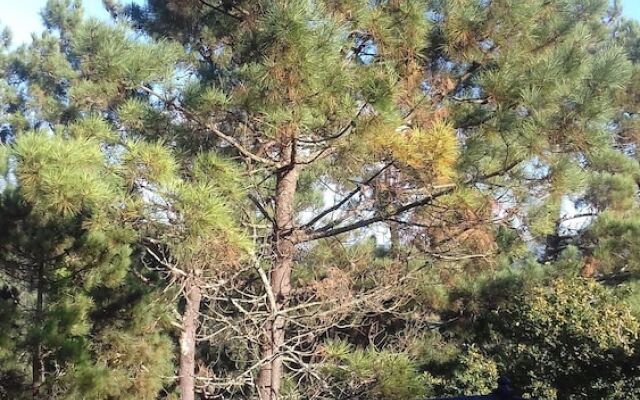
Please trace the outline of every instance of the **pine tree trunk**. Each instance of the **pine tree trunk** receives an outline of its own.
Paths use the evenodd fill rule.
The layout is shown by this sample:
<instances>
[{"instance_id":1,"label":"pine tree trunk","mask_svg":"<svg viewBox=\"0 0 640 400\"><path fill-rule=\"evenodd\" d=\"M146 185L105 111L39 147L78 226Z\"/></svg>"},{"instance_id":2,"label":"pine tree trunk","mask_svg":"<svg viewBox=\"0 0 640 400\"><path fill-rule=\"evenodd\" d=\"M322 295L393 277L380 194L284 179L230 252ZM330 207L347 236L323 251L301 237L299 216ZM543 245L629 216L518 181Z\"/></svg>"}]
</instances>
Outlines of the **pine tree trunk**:
<instances>
[{"instance_id":1,"label":"pine tree trunk","mask_svg":"<svg viewBox=\"0 0 640 400\"><path fill-rule=\"evenodd\" d=\"M180 338L179 384L181 396L181 400L194 400L195 392L195 360L196 338L198 323L199 309L202 295L200 286L196 276L189 276L185 283L185 307L182 320L182 328Z\"/></svg>"},{"instance_id":2,"label":"pine tree trunk","mask_svg":"<svg viewBox=\"0 0 640 400\"><path fill-rule=\"evenodd\" d=\"M393 258L397 258L400 254L400 233L398 224L394 222L389 222L390 236L390 254Z\"/></svg>"},{"instance_id":3,"label":"pine tree trunk","mask_svg":"<svg viewBox=\"0 0 640 400\"><path fill-rule=\"evenodd\" d=\"M41 399L41 386L44 384L45 376L43 353L41 342L40 332L38 332L38 336L34 345L32 357L32 393L33 399ZM44 297L44 265L40 264L38 267L36 290L36 305L34 319L34 324L39 331L42 326Z\"/></svg>"},{"instance_id":4,"label":"pine tree trunk","mask_svg":"<svg viewBox=\"0 0 640 400\"><path fill-rule=\"evenodd\" d=\"M260 368L257 379L259 395L261 400L279 400L281 383L283 376L283 359L280 353L285 340L285 315L275 313L285 308L288 302L291 289L291 283L290 279L295 249L295 244L292 237L294 209L294 199L299 173L299 166L293 166L278 173L276 185L275 208L275 223L272 244L274 259L270 271L270 288L275 299L276 309L270 311L276 316L268 321L265 327L263 344L260 350L260 360L269 360Z\"/></svg>"},{"instance_id":5,"label":"pine tree trunk","mask_svg":"<svg viewBox=\"0 0 640 400\"><path fill-rule=\"evenodd\" d=\"M399 182L397 170L389 169L383 173L383 179L385 183L385 190L388 190L387 196L389 196L389 201L396 202L398 193L396 187L398 186L397 182ZM390 236L390 246L389 250L392 257L397 259L400 254L400 231L398 223L394 222L389 222Z\"/></svg>"}]
</instances>

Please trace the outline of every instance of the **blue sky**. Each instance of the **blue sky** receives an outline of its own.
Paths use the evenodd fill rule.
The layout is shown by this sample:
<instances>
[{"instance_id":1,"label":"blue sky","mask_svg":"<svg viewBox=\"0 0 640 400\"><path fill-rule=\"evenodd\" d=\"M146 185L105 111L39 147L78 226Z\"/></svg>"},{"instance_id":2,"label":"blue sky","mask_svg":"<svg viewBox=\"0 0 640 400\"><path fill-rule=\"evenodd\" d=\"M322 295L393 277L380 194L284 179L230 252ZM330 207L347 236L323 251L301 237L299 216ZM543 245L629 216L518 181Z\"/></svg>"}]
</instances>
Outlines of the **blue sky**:
<instances>
[{"instance_id":1,"label":"blue sky","mask_svg":"<svg viewBox=\"0 0 640 400\"><path fill-rule=\"evenodd\" d=\"M42 23L40 15L40 11L44 8L47 0L0 0L0 23L5 26L9 27L13 35L13 43L16 45L29 41L32 32L38 32L42 30ZM86 14L91 16L108 19L108 15L104 9L101 0L83 0L83 4ZM130 3L130 1L125 1L122 3ZM138 0L134 2L142 3Z\"/></svg>"},{"instance_id":2,"label":"blue sky","mask_svg":"<svg viewBox=\"0 0 640 400\"><path fill-rule=\"evenodd\" d=\"M622 0L622 3L624 14L639 21L640 21L640 0Z\"/></svg>"},{"instance_id":3,"label":"blue sky","mask_svg":"<svg viewBox=\"0 0 640 400\"><path fill-rule=\"evenodd\" d=\"M46 0L0 0L0 23L9 27L13 34L14 44L19 44L29 41L31 32L41 31L42 27L39 11L46 5ZM83 0L83 4L88 15L95 16L101 18L107 18L107 14L102 7L102 0ZM622 0L623 9L626 16L640 20L640 0Z\"/></svg>"}]
</instances>

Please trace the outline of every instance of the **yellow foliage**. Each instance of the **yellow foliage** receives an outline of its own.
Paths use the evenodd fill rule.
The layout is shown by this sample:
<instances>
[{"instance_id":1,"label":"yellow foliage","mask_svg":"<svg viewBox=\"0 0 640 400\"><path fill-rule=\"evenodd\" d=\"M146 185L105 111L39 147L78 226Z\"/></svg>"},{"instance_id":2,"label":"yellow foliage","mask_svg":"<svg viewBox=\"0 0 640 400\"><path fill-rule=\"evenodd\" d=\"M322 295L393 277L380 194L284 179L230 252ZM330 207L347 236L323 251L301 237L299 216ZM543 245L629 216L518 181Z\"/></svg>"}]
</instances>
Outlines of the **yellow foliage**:
<instances>
[{"instance_id":1,"label":"yellow foliage","mask_svg":"<svg viewBox=\"0 0 640 400\"><path fill-rule=\"evenodd\" d=\"M383 132L377 134L373 140L373 146L376 151L387 153L402 166L406 167L421 180L428 181L449 181L454 175L454 168L458 155L458 142L453 127L449 124L438 120L427 130L413 129L397 132Z\"/></svg>"}]
</instances>

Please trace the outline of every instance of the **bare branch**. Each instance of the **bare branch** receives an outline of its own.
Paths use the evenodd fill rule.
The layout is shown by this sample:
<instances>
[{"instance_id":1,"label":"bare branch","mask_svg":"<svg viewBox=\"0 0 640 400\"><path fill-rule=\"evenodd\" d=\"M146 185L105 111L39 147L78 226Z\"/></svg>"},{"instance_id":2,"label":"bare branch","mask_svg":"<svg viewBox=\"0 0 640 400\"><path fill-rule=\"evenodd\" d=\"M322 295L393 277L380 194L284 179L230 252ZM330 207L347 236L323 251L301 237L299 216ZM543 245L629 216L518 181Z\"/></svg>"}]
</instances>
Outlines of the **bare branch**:
<instances>
[{"instance_id":1,"label":"bare branch","mask_svg":"<svg viewBox=\"0 0 640 400\"><path fill-rule=\"evenodd\" d=\"M299 243L335 236L365 227L378 222L384 221L419 207L431 204L436 199L454 192L455 187L450 187L443 190L425 197L419 200L406 204L388 212L377 215L373 217L364 219L344 226L331 229L327 229L323 227L306 234L301 234L296 237ZM505 174L522 162L522 159L519 159L499 170L468 181L464 185L471 185L482 181L488 179Z\"/></svg>"},{"instance_id":2,"label":"bare branch","mask_svg":"<svg viewBox=\"0 0 640 400\"><path fill-rule=\"evenodd\" d=\"M438 253L425 253L428 255L437 259L445 261L460 261L480 258L484 259L496 255L496 253L493 252L489 253L476 254L456 255L458 256L452 255L446 255Z\"/></svg>"},{"instance_id":3,"label":"bare branch","mask_svg":"<svg viewBox=\"0 0 640 400\"><path fill-rule=\"evenodd\" d=\"M273 218L267 211L259 200L258 198L251 194L248 194L248 197L254 204L265 218L269 220L272 224L276 224Z\"/></svg>"},{"instance_id":4,"label":"bare branch","mask_svg":"<svg viewBox=\"0 0 640 400\"><path fill-rule=\"evenodd\" d=\"M199 0L201 4L207 6L220 13L235 19L242 22L242 18L233 14L230 13L226 10L218 6L216 6L203 0Z\"/></svg>"},{"instance_id":5,"label":"bare branch","mask_svg":"<svg viewBox=\"0 0 640 400\"><path fill-rule=\"evenodd\" d=\"M243 146L232 137L224 133L214 125L206 122L201 121L190 111L175 102L175 101L167 99L151 89L145 86L138 86L143 91L154 96L178 110L191 120L199 124L232 146L241 154L247 158L255 162L271 166L277 168L281 167L277 163L271 160L258 156L251 152Z\"/></svg>"},{"instance_id":6,"label":"bare branch","mask_svg":"<svg viewBox=\"0 0 640 400\"><path fill-rule=\"evenodd\" d=\"M189 275L184 271L174 266L173 264L162 258L157 254L150 248L147 246L145 246L146 252L150 255L160 264L172 272L178 275L185 277Z\"/></svg>"},{"instance_id":7,"label":"bare branch","mask_svg":"<svg viewBox=\"0 0 640 400\"><path fill-rule=\"evenodd\" d=\"M322 211L303 226L303 228L310 228L317 222L332 212L337 210L340 208L356 195L361 192L363 187L370 184L386 170L393 165L393 162L389 162L375 173L371 177L364 181L358 184L358 186L344 197L341 201L326 209Z\"/></svg>"},{"instance_id":8,"label":"bare branch","mask_svg":"<svg viewBox=\"0 0 640 400\"><path fill-rule=\"evenodd\" d=\"M368 103L364 102L366 103L362 104L355 116L351 120L349 123L342 128L335 134L331 136L326 137L315 140L303 139L299 139L300 142L306 144L316 144L326 142L333 140L338 139L351 131L355 126L356 122L368 105Z\"/></svg>"},{"instance_id":9,"label":"bare branch","mask_svg":"<svg viewBox=\"0 0 640 400\"><path fill-rule=\"evenodd\" d=\"M271 285L267 276L263 269L258 265L256 269L257 269L259 275L263 283L268 296L269 302L271 309L272 314L276 314L278 310L277 305L273 291Z\"/></svg>"}]
</instances>

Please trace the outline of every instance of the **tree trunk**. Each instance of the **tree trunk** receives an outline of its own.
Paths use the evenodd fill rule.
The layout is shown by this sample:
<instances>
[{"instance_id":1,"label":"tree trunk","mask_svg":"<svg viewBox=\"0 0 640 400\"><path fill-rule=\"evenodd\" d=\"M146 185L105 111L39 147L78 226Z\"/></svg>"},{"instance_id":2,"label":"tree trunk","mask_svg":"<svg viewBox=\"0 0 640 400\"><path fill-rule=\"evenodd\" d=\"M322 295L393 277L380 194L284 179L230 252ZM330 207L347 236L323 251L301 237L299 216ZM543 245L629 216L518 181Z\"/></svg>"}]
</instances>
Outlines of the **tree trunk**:
<instances>
[{"instance_id":1,"label":"tree trunk","mask_svg":"<svg viewBox=\"0 0 640 400\"><path fill-rule=\"evenodd\" d=\"M387 197L389 202L396 205L398 201L398 185L399 179L397 170L391 169L387 169L383 174L384 185ZM390 256L396 259L400 256L400 247L401 243L400 236L400 228L398 223L390 221L388 224L390 231Z\"/></svg>"},{"instance_id":2,"label":"tree trunk","mask_svg":"<svg viewBox=\"0 0 640 400\"><path fill-rule=\"evenodd\" d=\"M395 222L389 222L390 236L390 255L394 258L398 258L400 254L400 233L398 224Z\"/></svg>"},{"instance_id":3,"label":"tree trunk","mask_svg":"<svg viewBox=\"0 0 640 400\"><path fill-rule=\"evenodd\" d=\"M186 278L184 295L186 301L182 321L182 328L180 338L179 384L181 396L181 400L194 400L195 392L195 363L196 335L199 323L199 309L202 295L200 286L196 276L192 275Z\"/></svg>"},{"instance_id":4,"label":"tree trunk","mask_svg":"<svg viewBox=\"0 0 640 400\"><path fill-rule=\"evenodd\" d=\"M272 249L274 258L270 271L270 286L276 305L276 310L270 310L273 316L265 325L263 343L260 349L260 360L267 360L261 367L258 373L257 382L260 400L278 400L280 393L280 388L283 376L283 359L281 354L282 346L285 341L285 329L286 317L281 314L275 314L287 306L291 289L290 277L295 249L295 244L293 237L294 196L296 191L300 167L293 164L289 167L278 172L276 184L274 227L272 242Z\"/></svg>"},{"instance_id":5,"label":"tree trunk","mask_svg":"<svg viewBox=\"0 0 640 400\"><path fill-rule=\"evenodd\" d=\"M44 308L44 265L42 262L38 267L38 272L36 286L36 308L34 318L34 324L38 332L37 335L36 342L34 343L31 358L31 369L32 373L31 388L31 393L34 399L38 399L42 398L40 391L42 386L44 383L44 360L42 354L42 340L41 336L43 312Z\"/></svg>"},{"instance_id":6,"label":"tree trunk","mask_svg":"<svg viewBox=\"0 0 640 400\"><path fill-rule=\"evenodd\" d=\"M34 319L34 324L38 331L36 341L33 348L32 361L32 393L33 399L41 399L41 388L45 380L45 374L43 352L41 341L41 331L43 315L44 293L44 264L40 264L38 267L36 290L36 303Z\"/></svg>"}]
</instances>

